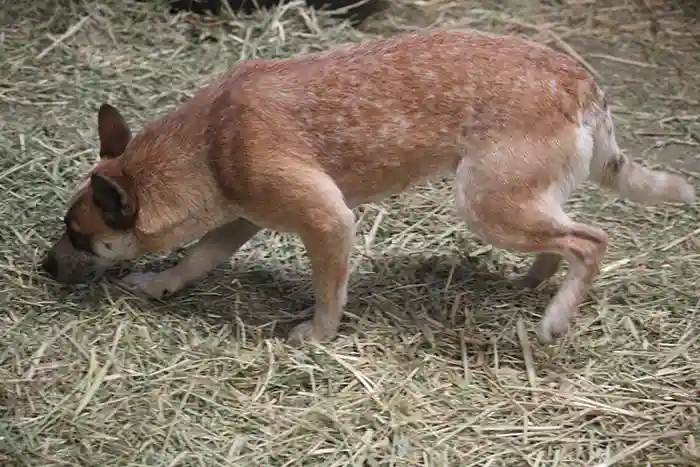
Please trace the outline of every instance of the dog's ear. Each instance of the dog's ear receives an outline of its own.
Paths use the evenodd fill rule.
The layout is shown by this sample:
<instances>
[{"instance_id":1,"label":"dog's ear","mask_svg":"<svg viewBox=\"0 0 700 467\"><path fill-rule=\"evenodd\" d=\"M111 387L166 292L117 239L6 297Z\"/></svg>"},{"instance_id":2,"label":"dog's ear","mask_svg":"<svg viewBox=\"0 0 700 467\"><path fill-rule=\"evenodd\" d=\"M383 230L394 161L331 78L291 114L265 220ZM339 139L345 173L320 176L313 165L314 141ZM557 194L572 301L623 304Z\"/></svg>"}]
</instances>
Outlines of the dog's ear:
<instances>
[{"instance_id":1,"label":"dog's ear","mask_svg":"<svg viewBox=\"0 0 700 467\"><path fill-rule=\"evenodd\" d=\"M131 132L127 123L117 109L105 103L100 108L98 112L98 130L100 142L100 158L115 158L120 156L124 151L131 139Z\"/></svg>"},{"instance_id":2,"label":"dog's ear","mask_svg":"<svg viewBox=\"0 0 700 467\"><path fill-rule=\"evenodd\" d=\"M101 211L106 225L113 229L124 230L134 227L136 215L136 206L135 200L131 199L126 189L122 186L114 179L102 174L96 173L91 174L91 183L93 191L93 202Z\"/></svg>"}]
</instances>

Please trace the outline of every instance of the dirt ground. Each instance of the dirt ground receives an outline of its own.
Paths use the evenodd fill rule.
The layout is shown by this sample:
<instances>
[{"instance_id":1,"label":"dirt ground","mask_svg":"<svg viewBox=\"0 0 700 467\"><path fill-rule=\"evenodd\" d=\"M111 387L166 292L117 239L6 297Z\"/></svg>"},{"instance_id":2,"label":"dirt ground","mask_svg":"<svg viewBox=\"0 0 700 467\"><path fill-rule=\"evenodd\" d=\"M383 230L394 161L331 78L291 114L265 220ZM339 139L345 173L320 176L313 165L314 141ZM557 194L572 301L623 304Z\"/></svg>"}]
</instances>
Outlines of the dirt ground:
<instances>
[{"instance_id":1,"label":"dirt ground","mask_svg":"<svg viewBox=\"0 0 700 467\"><path fill-rule=\"evenodd\" d=\"M377 204L357 208L359 230L345 323L337 340L322 346L297 348L284 344L285 332L309 314L313 300L307 261L298 238L264 231L204 281L161 303L126 295L108 281L64 289L37 273L37 263L62 226L63 208L73 184L96 157L96 111L103 101L118 106L135 128L184 99L240 58L288 56L420 27L468 26L532 37L582 59L610 95L621 145L633 158L681 172L700 187L700 23L671 2L570 0L530 1L399 1L358 29L295 6L255 15L205 23L186 16L171 17L152 2L87 0L4 4L0 25L0 309L0 466L663 466L700 466L700 231L698 205L643 207L586 185L567 206L574 217L603 227L613 238L603 269L567 338L548 349L536 343L533 331L558 281L536 291L516 290L503 276L524 271L532 258L484 246L455 219L449 180L438 180ZM163 268L183 255L181 250L127 266L133 269Z\"/></svg>"}]
</instances>

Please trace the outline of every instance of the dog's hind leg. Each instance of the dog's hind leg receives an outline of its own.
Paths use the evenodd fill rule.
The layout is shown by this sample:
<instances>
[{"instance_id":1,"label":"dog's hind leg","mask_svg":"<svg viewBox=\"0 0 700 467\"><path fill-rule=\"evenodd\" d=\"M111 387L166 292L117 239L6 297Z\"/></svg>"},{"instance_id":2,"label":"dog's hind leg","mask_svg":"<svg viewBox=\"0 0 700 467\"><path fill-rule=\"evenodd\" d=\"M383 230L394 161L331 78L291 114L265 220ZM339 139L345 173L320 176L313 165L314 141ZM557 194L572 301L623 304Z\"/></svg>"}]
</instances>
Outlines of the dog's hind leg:
<instances>
[{"instance_id":1,"label":"dog's hind leg","mask_svg":"<svg viewBox=\"0 0 700 467\"><path fill-rule=\"evenodd\" d=\"M496 154L479 158L476 163L462 161L458 167L455 182L456 206L459 214L468 224L474 233L484 241L497 247L524 253L537 253L538 257L526 276L533 280L538 280L553 274L558 266L557 256L563 257L569 264L568 273L544 313L538 334L541 343L551 343L568 331L570 319L574 316L597 274L608 242L607 234L596 227L573 221L562 209L562 192L556 182L549 184L548 180L555 179L547 166L530 170L523 166L528 154L519 155L512 152L508 155ZM510 174L508 164L501 164L497 173L488 169L496 157L515 162L512 166L521 169Z\"/></svg>"},{"instance_id":2,"label":"dog's hind leg","mask_svg":"<svg viewBox=\"0 0 700 467\"><path fill-rule=\"evenodd\" d=\"M260 227L243 218L239 218L209 232L200 239L177 265L161 272L133 273L120 280L124 286L133 291L154 298L162 298L177 292L195 281L202 279L221 263L230 257L259 231Z\"/></svg>"},{"instance_id":3,"label":"dog's hind leg","mask_svg":"<svg viewBox=\"0 0 700 467\"><path fill-rule=\"evenodd\" d=\"M564 258L559 253L553 253L546 252L537 254L535 259L529 269L522 277L516 278L513 282L517 285L529 288L535 288L550 278L557 273Z\"/></svg>"}]
</instances>

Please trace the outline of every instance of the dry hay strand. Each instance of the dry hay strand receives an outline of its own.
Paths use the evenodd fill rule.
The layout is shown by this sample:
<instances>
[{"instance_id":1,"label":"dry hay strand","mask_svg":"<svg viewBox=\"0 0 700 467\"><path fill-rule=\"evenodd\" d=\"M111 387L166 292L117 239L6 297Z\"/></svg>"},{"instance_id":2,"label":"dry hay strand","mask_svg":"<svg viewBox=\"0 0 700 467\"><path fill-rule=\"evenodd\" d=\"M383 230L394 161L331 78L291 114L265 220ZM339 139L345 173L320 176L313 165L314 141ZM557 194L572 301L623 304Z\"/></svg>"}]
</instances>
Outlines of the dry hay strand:
<instances>
[{"instance_id":1,"label":"dry hay strand","mask_svg":"<svg viewBox=\"0 0 700 467\"><path fill-rule=\"evenodd\" d=\"M359 231L346 320L340 338L323 346L292 349L280 339L294 322L309 314L313 299L304 251L296 238L265 231L239 252L233 262L185 292L164 302L148 302L123 294L109 282L62 289L36 273L38 258L61 227L59 219L72 184L96 156L95 114L100 103L108 101L122 109L135 127L183 100L237 60L255 57L282 57L418 27L466 25L532 37L573 54L599 75L613 102L622 143L632 155L676 167L697 182L700 171L700 97L697 25L668 3L655 2L653 19L639 2L560 1L554 2L401 1L359 30L294 4L248 17L227 17L207 24L188 15L170 17L147 1L17 2L4 5L0 39L3 73L0 79L1 304L0 331L0 464L10 466L289 466L293 465L440 466L570 466L697 465L700 390L698 206L639 207L588 186L569 202L569 210L578 218L602 226L613 240L601 274L566 339L554 348L541 348L528 336L557 284L534 291L515 290L502 277L525 270L531 258L493 249L478 242L454 217L448 180L436 181L380 203L357 208Z\"/></svg>"}]
</instances>

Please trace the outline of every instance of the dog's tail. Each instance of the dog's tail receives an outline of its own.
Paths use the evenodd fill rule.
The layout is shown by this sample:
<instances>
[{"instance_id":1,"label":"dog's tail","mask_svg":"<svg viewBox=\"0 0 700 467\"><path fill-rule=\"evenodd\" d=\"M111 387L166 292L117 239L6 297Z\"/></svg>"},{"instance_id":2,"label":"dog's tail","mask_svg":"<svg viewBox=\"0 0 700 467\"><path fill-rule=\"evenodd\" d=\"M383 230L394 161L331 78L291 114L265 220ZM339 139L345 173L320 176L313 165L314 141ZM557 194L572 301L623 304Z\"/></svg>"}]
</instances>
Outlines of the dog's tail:
<instances>
[{"instance_id":1,"label":"dog's tail","mask_svg":"<svg viewBox=\"0 0 700 467\"><path fill-rule=\"evenodd\" d=\"M623 197L635 202L646 204L653 204L665 202L683 202L690 203L694 202L696 197L694 187L684 178L666 171L652 170L646 168L622 154L615 137L615 129L610 110L601 92L599 101L602 105L597 110L597 123L593 130L593 155L591 163L591 179L604 188L617 192Z\"/></svg>"}]
</instances>

